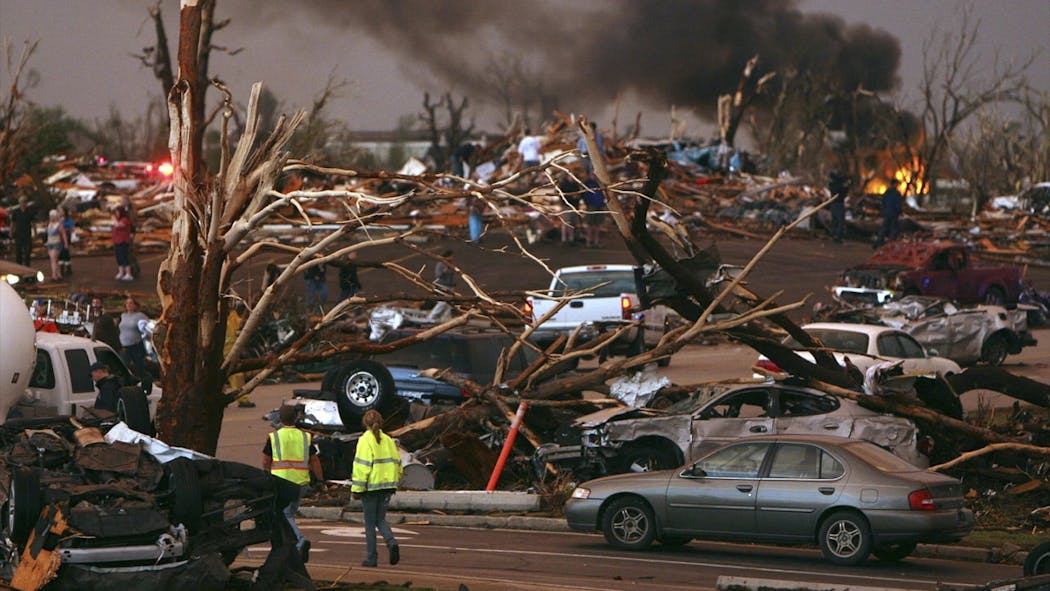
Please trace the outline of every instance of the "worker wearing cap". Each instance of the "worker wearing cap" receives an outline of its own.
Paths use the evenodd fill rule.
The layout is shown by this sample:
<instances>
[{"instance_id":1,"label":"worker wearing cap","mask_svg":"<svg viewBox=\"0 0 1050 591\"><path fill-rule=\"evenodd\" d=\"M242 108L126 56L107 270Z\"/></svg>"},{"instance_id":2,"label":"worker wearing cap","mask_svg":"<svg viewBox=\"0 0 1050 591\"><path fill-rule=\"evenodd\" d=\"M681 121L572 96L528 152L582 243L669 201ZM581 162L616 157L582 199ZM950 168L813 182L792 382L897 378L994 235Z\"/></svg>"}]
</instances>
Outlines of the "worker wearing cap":
<instances>
[{"instance_id":1,"label":"worker wearing cap","mask_svg":"<svg viewBox=\"0 0 1050 591\"><path fill-rule=\"evenodd\" d=\"M94 404L94 408L116 413L117 411L120 384L116 377L110 375L109 367L102 362L97 361L90 366L91 378L95 383L95 387L99 390Z\"/></svg>"},{"instance_id":2,"label":"worker wearing cap","mask_svg":"<svg viewBox=\"0 0 1050 591\"><path fill-rule=\"evenodd\" d=\"M322 470L310 434L295 427L298 411L295 406L283 405L279 411L281 426L278 430L270 433L263 451L263 468L277 477L277 507L282 510L297 538L297 550L303 554L303 562L307 561L309 544L296 524L295 519L303 489L310 483L311 473L318 480L323 480Z\"/></svg>"}]
</instances>

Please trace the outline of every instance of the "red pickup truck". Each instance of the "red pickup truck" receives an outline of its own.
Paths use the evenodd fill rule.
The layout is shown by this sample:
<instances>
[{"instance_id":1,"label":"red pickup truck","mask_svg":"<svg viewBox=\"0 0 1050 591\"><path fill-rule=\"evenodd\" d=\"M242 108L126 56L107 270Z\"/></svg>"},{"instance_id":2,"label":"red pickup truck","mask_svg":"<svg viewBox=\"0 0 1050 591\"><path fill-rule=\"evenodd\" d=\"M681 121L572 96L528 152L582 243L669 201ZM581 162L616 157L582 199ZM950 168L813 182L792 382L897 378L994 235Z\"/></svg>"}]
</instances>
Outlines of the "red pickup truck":
<instances>
[{"instance_id":1,"label":"red pickup truck","mask_svg":"<svg viewBox=\"0 0 1050 591\"><path fill-rule=\"evenodd\" d=\"M897 241L885 245L859 266L849 269L842 273L833 291L836 298L847 303L865 305L881 305L894 298L909 295L937 296L950 299L962 304L981 303L1008 306L1015 304L1022 287L1021 271L1018 267L976 265L966 245L945 241L924 242Z\"/></svg>"}]
</instances>

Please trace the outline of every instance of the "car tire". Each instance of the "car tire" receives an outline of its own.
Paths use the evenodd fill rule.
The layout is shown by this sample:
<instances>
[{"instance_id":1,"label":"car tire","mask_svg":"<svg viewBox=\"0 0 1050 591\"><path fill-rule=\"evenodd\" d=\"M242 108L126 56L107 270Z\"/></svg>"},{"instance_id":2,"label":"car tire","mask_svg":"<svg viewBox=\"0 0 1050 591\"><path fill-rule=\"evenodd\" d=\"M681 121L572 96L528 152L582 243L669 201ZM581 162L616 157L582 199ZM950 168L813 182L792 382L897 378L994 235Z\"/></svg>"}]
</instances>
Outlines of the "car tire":
<instances>
[{"instance_id":1,"label":"car tire","mask_svg":"<svg viewBox=\"0 0 1050 591\"><path fill-rule=\"evenodd\" d=\"M1024 564L1023 574L1027 577L1050 574L1050 542L1045 542L1035 547L1028 555Z\"/></svg>"},{"instance_id":2,"label":"car tire","mask_svg":"<svg viewBox=\"0 0 1050 591\"><path fill-rule=\"evenodd\" d=\"M666 535L659 538L659 542L664 546L671 547L678 547L686 545L694 539L688 536Z\"/></svg>"},{"instance_id":3,"label":"car tire","mask_svg":"<svg viewBox=\"0 0 1050 591\"><path fill-rule=\"evenodd\" d=\"M838 511L833 513L822 522L819 533L819 544L825 558L832 563L840 565L853 566L860 564L865 561L871 551L872 543L872 536L869 525L861 514L851 511Z\"/></svg>"},{"instance_id":4,"label":"car tire","mask_svg":"<svg viewBox=\"0 0 1050 591\"><path fill-rule=\"evenodd\" d=\"M918 545L912 541L907 543L889 544L875 547L871 552L879 561L886 562L898 562L911 555Z\"/></svg>"},{"instance_id":5,"label":"car tire","mask_svg":"<svg viewBox=\"0 0 1050 591\"><path fill-rule=\"evenodd\" d=\"M40 518L40 514L43 507L43 495L40 482L40 474L34 469L19 469L12 475L10 495L8 501L8 526L10 539L20 546L25 544Z\"/></svg>"},{"instance_id":6,"label":"car tire","mask_svg":"<svg viewBox=\"0 0 1050 591\"><path fill-rule=\"evenodd\" d=\"M680 464L678 455L670 449L670 444L663 446L651 443L626 444L620 452L617 464L621 472L645 472L677 468Z\"/></svg>"},{"instance_id":7,"label":"car tire","mask_svg":"<svg viewBox=\"0 0 1050 591\"><path fill-rule=\"evenodd\" d=\"M388 369L378 362L367 360L356 360L331 371L325 378L329 390L334 392L340 418L347 428L353 428L360 423L360 419L369 409L375 409L381 412L390 407L395 400L396 390L393 378Z\"/></svg>"},{"instance_id":8,"label":"car tire","mask_svg":"<svg viewBox=\"0 0 1050 591\"><path fill-rule=\"evenodd\" d=\"M652 510L644 500L638 497L631 496L618 499L611 504L603 514L602 523L602 531L607 542L616 548L628 550L643 550L649 547L655 538L656 530L655 520Z\"/></svg>"},{"instance_id":9,"label":"car tire","mask_svg":"<svg viewBox=\"0 0 1050 591\"><path fill-rule=\"evenodd\" d=\"M981 352L981 361L990 366L1000 366L1005 360L1009 352L1009 344L1006 337L1001 334L994 334L983 344Z\"/></svg>"},{"instance_id":10,"label":"car tire","mask_svg":"<svg viewBox=\"0 0 1050 591\"><path fill-rule=\"evenodd\" d=\"M1005 306L1006 302L1005 294L1002 289L995 287L991 287L985 292L984 303L988 305Z\"/></svg>"},{"instance_id":11,"label":"car tire","mask_svg":"<svg viewBox=\"0 0 1050 591\"><path fill-rule=\"evenodd\" d=\"M145 435L151 436L155 433L149 410L149 404L146 394L137 386L130 386L119 389L117 401L117 417L132 429Z\"/></svg>"},{"instance_id":12,"label":"car tire","mask_svg":"<svg viewBox=\"0 0 1050 591\"><path fill-rule=\"evenodd\" d=\"M198 531L201 525L201 519L203 512L202 496L198 473L194 462L187 458L179 457L167 463L167 468L169 472L169 487L173 495L173 518L175 522L183 524L191 533Z\"/></svg>"}]
</instances>

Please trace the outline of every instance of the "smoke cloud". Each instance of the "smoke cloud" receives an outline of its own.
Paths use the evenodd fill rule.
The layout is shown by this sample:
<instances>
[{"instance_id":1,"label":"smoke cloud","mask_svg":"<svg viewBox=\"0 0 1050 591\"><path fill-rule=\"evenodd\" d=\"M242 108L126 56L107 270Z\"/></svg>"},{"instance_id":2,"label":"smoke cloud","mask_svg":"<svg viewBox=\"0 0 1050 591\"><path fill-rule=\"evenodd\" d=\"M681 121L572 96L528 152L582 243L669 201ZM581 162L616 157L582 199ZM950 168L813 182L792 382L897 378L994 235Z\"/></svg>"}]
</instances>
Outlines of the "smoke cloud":
<instances>
[{"instance_id":1,"label":"smoke cloud","mask_svg":"<svg viewBox=\"0 0 1050 591\"><path fill-rule=\"evenodd\" d=\"M561 2L546 0L495 2L487 0L309 0L297 3L295 10L313 16L321 35L337 32L368 35L399 55L408 73L440 82L469 97L486 93L483 71L503 54L518 56L542 83L544 96L554 97L557 107L570 111L610 104L617 96L631 91L654 107L665 108L672 104L711 115L718 95L734 90L745 62L754 55L759 55L759 71L812 71L834 81L839 89L849 91L861 86L871 91L887 91L896 87L901 50L897 39L888 32L860 24L849 24L837 16L802 13L794 0L612 0ZM253 14L265 19L256 7Z\"/></svg>"}]
</instances>

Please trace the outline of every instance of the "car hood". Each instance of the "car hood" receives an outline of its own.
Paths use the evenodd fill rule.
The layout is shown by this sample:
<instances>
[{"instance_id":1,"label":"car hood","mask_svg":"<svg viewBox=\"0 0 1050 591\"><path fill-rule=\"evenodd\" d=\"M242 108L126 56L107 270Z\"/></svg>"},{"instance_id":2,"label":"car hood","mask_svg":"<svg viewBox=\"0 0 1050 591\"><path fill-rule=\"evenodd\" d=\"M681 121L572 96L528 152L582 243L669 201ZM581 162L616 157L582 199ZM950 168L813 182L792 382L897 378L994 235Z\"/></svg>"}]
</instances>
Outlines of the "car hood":
<instances>
[{"instance_id":1,"label":"car hood","mask_svg":"<svg viewBox=\"0 0 1050 591\"><path fill-rule=\"evenodd\" d=\"M585 429L593 428L604 424L614 419L642 418L651 417L665 416L667 413L645 408L637 408L626 406L616 406L578 417L574 422L574 426Z\"/></svg>"}]
</instances>

